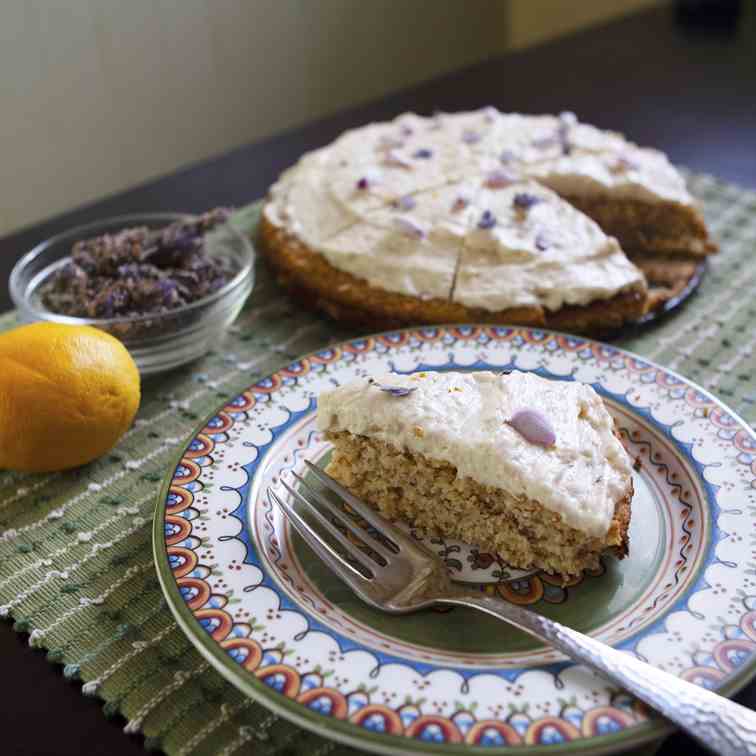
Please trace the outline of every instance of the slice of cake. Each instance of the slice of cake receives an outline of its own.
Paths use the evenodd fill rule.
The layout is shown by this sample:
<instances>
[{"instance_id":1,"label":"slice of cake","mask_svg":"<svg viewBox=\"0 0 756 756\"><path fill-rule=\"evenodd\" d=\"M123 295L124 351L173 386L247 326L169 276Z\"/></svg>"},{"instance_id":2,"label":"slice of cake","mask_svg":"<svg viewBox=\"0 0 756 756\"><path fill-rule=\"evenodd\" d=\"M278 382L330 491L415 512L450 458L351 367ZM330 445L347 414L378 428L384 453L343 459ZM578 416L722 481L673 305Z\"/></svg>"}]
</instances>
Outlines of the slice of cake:
<instances>
[{"instance_id":1,"label":"slice of cake","mask_svg":"<svg viewBox=\"0 0 756 756\"><path fill-rule=\"evenodd\" d=\"M498 555L509 565L523 569L538 568L568 577L596 567L601 553L610 549L620 558L626 555L633 489L630 458L619 440L612 417L595 391L584 383L547 380L530 373L452 372L422 372L405 376L393 374L355 381L319 395L317 426L335 446L327 472L390 519L403 519L426 531L461 540Z\"/></svg>"}]
</instances>

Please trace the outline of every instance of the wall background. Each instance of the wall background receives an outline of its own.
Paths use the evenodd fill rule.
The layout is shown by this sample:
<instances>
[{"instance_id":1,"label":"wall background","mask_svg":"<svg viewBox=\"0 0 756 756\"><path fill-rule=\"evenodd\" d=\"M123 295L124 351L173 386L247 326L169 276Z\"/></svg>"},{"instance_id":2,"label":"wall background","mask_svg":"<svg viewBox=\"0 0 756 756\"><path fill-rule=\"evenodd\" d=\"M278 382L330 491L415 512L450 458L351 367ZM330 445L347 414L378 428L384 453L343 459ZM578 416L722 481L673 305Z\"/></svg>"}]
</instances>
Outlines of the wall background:
<instances>
[{"instance_id":1,"label":"wall background","mask_svg":"<svg viewBox=\"0 0 756 756\"><path fill-rule=\"evenodd\" d=\"M4 0L0 5L0 235L38 220L251 141L434 76L496 55L511 47L522 47L651 4L654 0L134 0Z\"/></svg>"}]
</instances>

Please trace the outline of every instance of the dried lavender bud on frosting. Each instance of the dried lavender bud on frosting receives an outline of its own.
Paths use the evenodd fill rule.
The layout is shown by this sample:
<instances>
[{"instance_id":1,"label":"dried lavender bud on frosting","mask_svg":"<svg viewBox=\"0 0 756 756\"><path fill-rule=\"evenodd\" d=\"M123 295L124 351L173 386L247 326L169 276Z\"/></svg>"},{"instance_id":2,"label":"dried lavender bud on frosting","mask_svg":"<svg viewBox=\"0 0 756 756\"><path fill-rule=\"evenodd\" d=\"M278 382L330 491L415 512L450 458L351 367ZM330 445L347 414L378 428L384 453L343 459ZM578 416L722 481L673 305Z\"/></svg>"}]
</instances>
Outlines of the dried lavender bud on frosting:
<instances>
[{"instance_id":1,"label":"dried lavender bud on frosting","mask_svg":"<svg viewBox=\"0 0 756 756\"><path fill-rule=\"evenodd\" d=\"M495 170L488 174L484 182L484 186L491 189L498 189L507 187L516 182L517 178L512 174L503 170Z\"/></svg>"},{"instance_id":2,"label":"dried lavender bud on frosting","mask_svg":"<svg viewBox=\"0 0 756 756\"><path fill-rule=\"evenodd\" d=\"M493 123L496 119L499 114L497 109L492 106L487 106L484 110L484 120L488 123Z\"/></svg>"},{"instance_id":3,"label":"dried lavender bud on frosting","mask_svg":"<svg viewBox=\"0 0 756 756\"><path fill-rule=\"evenodd\" d=\"M404 142L400 139L386 135L382 135L378 141L378 149L389 149L400 148L404 146Z\"/></svg>"},{"instance_id":4,"label":"dried lavender bud on frosting","mask_svg":"<svg viewBox=\"0 0 756 756\"><path fill-rule=\"evenodd\" d=\"M387 165L409 169L413 167L411 162L404 157L394 149L391 149L386 152L383 162Z\"/></svg>"},{"instance_id":5,"label":"dried lavender bud on frosting","mask_svg":"<svg viewBox=\"0 0 756 756\"><path fill-rule=\"evenodd\" d=\"M76 242L72 249L70 259L39 287L42 303L52 312L78 317L99 318L129 317L166 312L203 298L220 288L233 278L237 271L229 259L206 255L204 247L204 234L217 225L225 222L231 213L228 209L219 208L196 217L188 217L162 229L152 230L146 227L127 228L119 232Z\"/></svg>"},{"instance_id":6,"label":"dried lavender bud on frosting","mask_svg":"<svg viewBox=\"0 0 756 756\"><path fill-rule=\"evenodd\" d=\"M550 447L555 445L556 441L556 435L551 425L546 417L537 410L526 409L516 411L511 418L505 422L531 443L545 447Z\"/></svg>"},{"instance_id":7,"label":"dried lavender bud on frosting","mask_svg":"<svg viewBox=\"0 0 756 756\"><path fill-rule=\"evenodd\" d=\"M419 159L430 159L433 154L432 150L425 148L421 148L414 153L412 157Z\"/></svg>"},{"instance_id":8,"label":"dried lavender bud on frosting","mask_svg":"<svg viewBox=\"0 0 756 756\"><path fill-rule=\"evenodd\" d=\"M556 144L559 140L554 136L546 136L544 137L537 138L531 141L532 146L538 149L546 149Z\"/></svg>"},{"instance_id":9,"label":"dried lavender bud on frosting","mask_svg":"<svg viewBox=\"0 0 756 756\"><path fill-rule=\"evenodd\" d=\"M547 237L543 232L539 232L535 239L535 245L537 249L541 251L545 251L550 246L549 241Z\"/></svg>"},{"instance_id":10,"label":"dried lavender bud on frosting","mask_svg":"<svg viewBox=\"0 0 756 756\"><path fill-rule=\"evenodd\" d=\"M515 194L513 201L513 206L519 210L527 211L535 205L542 201L539 197L525 192Z\"/></svg>"},{"instance_id":11,"label":"dried lavender bud on frosting","mask_svg":"<svg viewBox=\"0 0 756 756\"><path fill-rule=\"evenodd\" d=\"M631 159L625 156L619 156L610 167L610 172L616 175L625 173L631 170L637 170L639 167L637 163Z\"/></svg>"},{"instance_id":12,"label":"dried lavender bud on frosting","mask_svg":"<svg viewBox=\"0 0 756 756\"><path fill-rule=\"evenodd\" d=\"M490 210L485 210L482 214L480 219L478 223L478 228L485 230L493 228L497 222L496 218Z\"/></svg>"},{"instance_id":13,"label":"dried lavender bud on frosting","mask_svg":"<svg viewBox=\"0 0 756 756\"><path fill-rule=\"evenodd\" d=\"M458 196L454 201L451 207L451 212L459 212L464 209L469 205L469 199L463 196Z\"/></svg>"},{"instance_id":14,"label":"dried lavender bud on frosting","mask_svg":"<svg viewBox=\"0 0 756 756\"><path fill-rule=\"evenodd\" d=\"M414 209L416 205L416 201L413 196L409 195L405 195L392 201L391 203L392 207L405 211L408 211Z\"/></svg>"},{"instance_id":15,"label":"dried lavender bud on frosting","mask_svg":"<svg viewBox=\"0 0 756 756\"><path fill-rule=\"evenodd\" d=\"M400 217L395 220L398 229L407 236L420 240L424 238L426 234L425 230L418 224L408 218Z\"/></svg>"},{"instance_id":16,"label":"dried lavender bud on frosting","mask_svg":"<svg viewBox=\"0 0 756 756\"><path fill-rule=\"evenodd\" d=\"M395 386L391 386L379 383L372 379L367 380L369 384L390 395L396 397L403 397L408 395L415 391L417 387Z\"/></svg>"}]
</instances>

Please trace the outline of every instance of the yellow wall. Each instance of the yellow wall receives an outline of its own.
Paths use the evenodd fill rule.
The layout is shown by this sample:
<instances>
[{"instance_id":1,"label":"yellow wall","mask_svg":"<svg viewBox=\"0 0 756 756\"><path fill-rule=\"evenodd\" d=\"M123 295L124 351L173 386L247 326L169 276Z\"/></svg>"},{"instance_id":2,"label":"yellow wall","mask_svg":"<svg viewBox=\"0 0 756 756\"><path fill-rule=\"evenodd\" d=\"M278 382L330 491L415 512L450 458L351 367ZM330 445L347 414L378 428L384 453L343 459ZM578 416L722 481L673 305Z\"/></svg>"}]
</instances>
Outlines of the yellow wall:
<instances>
[{"instance_id":1,"label":"yellow wall","mask_svg":"<svg viewBox=\"0 0 756 756\"><path fill-rule=\"evenodd\" d=\"M0 0L0 234L246 143L500 53L510 46L522 46L650 3L643 0Z\"/></svg>"},{"instance_id":2,"label":"yellow wall","mask_svg":"<svg viewBox=\"0 0 756 756\"><path fill-rule=\"evenodd\" d=\"M465 0L0 0L0 234L237 146L484 58L503 48L501 0L473 0L475 13Z\"/></svg>"}]
</instances>

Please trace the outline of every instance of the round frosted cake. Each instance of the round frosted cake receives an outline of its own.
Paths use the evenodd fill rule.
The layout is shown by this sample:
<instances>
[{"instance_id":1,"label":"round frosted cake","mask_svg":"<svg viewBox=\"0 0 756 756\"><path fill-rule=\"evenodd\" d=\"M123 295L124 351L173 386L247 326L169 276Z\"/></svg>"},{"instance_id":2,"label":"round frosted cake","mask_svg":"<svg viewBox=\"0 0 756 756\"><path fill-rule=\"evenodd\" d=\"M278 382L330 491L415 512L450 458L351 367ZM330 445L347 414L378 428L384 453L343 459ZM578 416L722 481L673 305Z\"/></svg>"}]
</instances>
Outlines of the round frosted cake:
<instances>
[{"instance_id":1,"label":"round frosted cake","mask_svg":"<svg viewBox=\"0 0 756 756\"><path fill-rule=\"evenodd\" d=\"M480 111L422 117L407 113L391 122L372 124L347 132L330 145L307 154L272 186L261 225L262 250L283 282L300 302L318 307L337 318L377 327L423 322L496 322L547 326L576 331L591 331L633 321L672 295L692 274L697 260L714 250L700 213L679 172L660 151L635 146L620 135L578 122L574 115L536 116L502 113L488 107Z\"/></svg>"}]
</instances>

